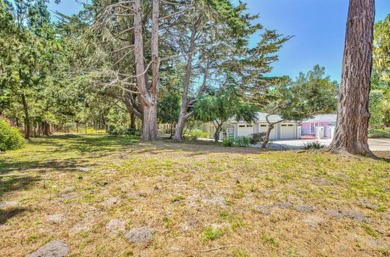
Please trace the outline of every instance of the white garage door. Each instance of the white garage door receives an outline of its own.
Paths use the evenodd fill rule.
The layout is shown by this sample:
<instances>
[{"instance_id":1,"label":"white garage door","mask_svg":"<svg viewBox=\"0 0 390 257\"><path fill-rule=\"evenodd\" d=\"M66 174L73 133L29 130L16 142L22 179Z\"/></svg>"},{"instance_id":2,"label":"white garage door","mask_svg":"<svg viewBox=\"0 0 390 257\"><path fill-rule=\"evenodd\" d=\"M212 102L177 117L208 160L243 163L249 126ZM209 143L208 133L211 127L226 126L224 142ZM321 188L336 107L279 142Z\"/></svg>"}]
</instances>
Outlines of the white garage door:
<instances>
[{"instance_id":1,"label":"white garage door","mask_svg":"<svg viewBox=\"0 0 390 257\"><path fill-rule=\"evenodd\" d=\"M245 136L249 136L249 135L254 133L254 129L253 125L245 124L239 124L238 127L237 131L237 135L238 137Z\"/></svg>"},{"instance_id":2,"label":"white garage door","mask_svg":"<svg viewBox=\"0 0 390 257\"><path fill-rule=\"evenodd\" d=\"M266 133L268 129L268 125L266 124L260 124L259 127L259 132L262 133L262 132ZM271 131L270 136L270 138L268 139L272 140L276 139L276 127L273 127L275 128Z\"/></svg>"},{"instance_id":3,"label":"white garage door","mask_svg":"<svg viewBox=\"0 0 390 257\"><path fill-rule=\"evenodd\" d=\"M294 124L281 124L280 128L280 138L283 139L294 139L295 137L295 128Z\"/></svg>"}]
</instances>

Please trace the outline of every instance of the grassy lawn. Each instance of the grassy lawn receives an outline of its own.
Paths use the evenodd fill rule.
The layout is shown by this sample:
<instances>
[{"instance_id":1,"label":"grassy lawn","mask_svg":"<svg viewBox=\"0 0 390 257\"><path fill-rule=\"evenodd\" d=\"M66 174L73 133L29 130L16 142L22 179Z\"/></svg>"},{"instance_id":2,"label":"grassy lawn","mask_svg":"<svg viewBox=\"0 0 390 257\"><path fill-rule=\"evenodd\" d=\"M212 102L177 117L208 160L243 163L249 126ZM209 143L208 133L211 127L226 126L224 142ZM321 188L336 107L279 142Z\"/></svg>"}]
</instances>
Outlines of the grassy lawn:
<instances>
[{"instance_id":1,"label":"grassy lawn","mask_svg":"<svg viewBox=\"0 0 390 257\"><path fill-rule=\"evenodd\" d=\"M51 240L65 240L69 245L72 256L230 256L238 257L251 256L390 256L390 211L389 207L390 185L390 163L384 160L345 157L332 154L289 151L279 152L245 148L225 148L212 144L175 143L165 140L154 143L142 143L127 137L112 137L101 135L86 135L82 136L57 136L33 139L24 149L0 154L0 256L25 256ZM148 228L154 232L151 241L139 243L129 242L125 235L133 228ZM379 155L389 158L390 154L385 152Z\"/></svg>"},{"instance_id":2,"label":"grassy lawn","mask_svg":"<svg viewBox=\"0 0 390 257\"><path fill-rule=\"evenodd\" d=\"M371 138L390 138L390 128L385 128L387 129L369 129L369 134L367 135Z\"/></svg>"}]
</instances>

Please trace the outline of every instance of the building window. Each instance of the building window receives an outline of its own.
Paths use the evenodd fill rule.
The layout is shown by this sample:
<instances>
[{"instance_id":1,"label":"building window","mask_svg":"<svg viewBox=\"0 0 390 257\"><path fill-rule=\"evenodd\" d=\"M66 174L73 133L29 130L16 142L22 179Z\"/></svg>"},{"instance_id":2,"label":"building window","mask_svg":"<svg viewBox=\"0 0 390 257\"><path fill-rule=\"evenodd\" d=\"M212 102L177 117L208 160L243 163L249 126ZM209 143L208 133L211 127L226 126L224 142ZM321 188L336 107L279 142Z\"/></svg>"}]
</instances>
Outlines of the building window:
<instances>
[{"instance_id":1,"label":"building window","mask_svg":"<svg viewBox=\"0 0 390 257\"><path fill-rule=\"evenodd\" d=\"M253 127L253 125L250 125L250 124L245 127Z\"/></svg>"},{"instance_id":2,"label":"building window","mask_svg":"<svg viewBox=\"0 0 390 257\"><path fill-rule=\"evenodd\" d=\"M245 127L245 125L239 125L240 128Z\"/></svg>"}]
</instances>

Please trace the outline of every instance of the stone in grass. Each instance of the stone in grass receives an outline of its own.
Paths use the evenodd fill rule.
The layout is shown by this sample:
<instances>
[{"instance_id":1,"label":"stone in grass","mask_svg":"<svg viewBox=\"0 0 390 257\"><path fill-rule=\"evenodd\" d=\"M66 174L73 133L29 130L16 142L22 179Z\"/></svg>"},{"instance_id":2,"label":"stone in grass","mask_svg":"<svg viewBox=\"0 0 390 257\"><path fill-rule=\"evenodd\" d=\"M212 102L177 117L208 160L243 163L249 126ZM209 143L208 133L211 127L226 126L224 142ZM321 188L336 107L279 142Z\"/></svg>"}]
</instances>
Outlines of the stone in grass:
<instances>
[{"instance_id":1,"label":"stone in grass","mask_svg":"<svg viewBox=\"0 0 390 257\"><path fill-rule=\"evenodd\" d=\"M78 234L77 233L90 231L94 225L95 224L94 219L93 217L87 217L81 221L73 226L70 230L71 234L72 233Z\"/></svg>"},{"instance_id":2,"label":"stone in grass","mask_svg":"<svg viewBox=\"0 0 390 257\"><path fill-rule=\"evenodd\" d=\"M20 204L18 202L14 201L9 201L5 202L0 202L0 208L5 208L16 207Z\"/></svg>"},{"instance_id":3,"label":"stone in grass","mask_svg":"<svg viewBox=\"0 0 390 257\"><path fill-rule=\"evenodd\" d=\"M105 227L106 227L106 229L109 233L111 235L115 236L119 234L124 232L125 230L125 222L120 220L112 220L108 222Z\"/></svg>"},{"instance_id":4,"label":"stone in grass","mask_svg":"<svg viewBox=\"0 0 390 257\"><path fill-rule=\"evenodd\" d=\"M266 216L270 215L271 212L269 207L265 206L261 206L257 205L255 206L253 206L253 210L256 212L260 213Z\"/></svg>"},{"instance_id":5,"label":"stone in grass","mask_svg":"<svg viewBox=\"0 0 390 257\"><path fill-rule=\"evenodd\" d=\"M126 239L133 243L139 243L150 242L152 239L153 235L155 232L156 231L152 228L145 227L141 227L139 228L135 228L131 229L124 235Z\"/></svg>"},{"instance_id":6,"label":"stone in grass","mask_svg":"<svg viewBox=\"0 0 390 257\"><path fill-rule=\"evenodd\" d=\"M314 208L310 206L306 205L295 205L294 208L296 211L301 212L313 212L314 210Z\"/></svg>"},{"instance_id":7,"label":"stone in grass","mask_svg":"<svg viewBox=\"0 0 390 257\"><path fill-rule=\"evenodd\" d=\"M64 222L66 219L64 215L60 214L53 214L55 215L50 215L46 216L46 220L51 223L58 224Z\"/></svg>"},{"instance_id":8,"label":"stone in grass","mask_svg":"<svg viewBox=\"0 0 390 257\"><path fill-rule=\"evenodd\" d=\"M314 229L318 228L320 224L325 222L326 221L322 218L318 216L313 215L309 215L311 216L307 216L304 220L303 218L303 222L307 224L309 227Z\"/></svg>"},{"instance_id":9,"label":"stone in grass","mask_svg":"<svg viewBox=\"0 0 390 257\"><path fill-rule=\"evenodd\" d=\"M215 198L203 199L202 202L208 204L213 204L218 205L222 207L225 207L227 203L226 204L226 200L222 197L213 197Z\"/></svg>"},{"instance_id":10,"label":"stone in grass","mask_svg":"<svg viewBox=\"0 0 390 257\"><path fill-rule=\"evenodd\" d=\"M365 208L373 210L375 210L379 208L379 206L372 203L367 200L364 200L360 202L360 205Z\"/></svg>"},{"instance_id":11,"label":"stone in grass","mask_svg":"<svg viewBox=\"0 0 390 257\"><path fill-rule=\"evenodd\" d=\"M120 202L119 201L117 198L110 198L106 200L102 203L102 205L107 206L111 206L116 204Z\"/></svg>"},{"instance_id":12,"label":"stone in grass","mask_svg":"<svg viewBox=\"0 0 390 257\"><path fill-rule=\"evenodd\" d=\"M283 209L288 209L292 207L292 204L289 202L281 202L279 204L278 202L275 206L278 208Z\"/></svg>"},{"instance_id":13,"label":"stone in grass","mask_svg":"<svg viewBox=\"0 0 390 257\"><path fill-rule=\"evenodd\" d=\"M363 221L367 218L364 215L356 211L352 210L326 210L322 212L328 216L335 218L346 218L353 219L359 221Z\"/></svg>"},{"instance_id":14,"label":"stone in grass","mask_svg":"<svg viewBox=\"0 0 390 257\"><path fill-rule=\"evenodd\" d=\"M50 242L40 248L29 255L26 257L64 257L70 254L70 250L69 247L66 242L62 241L50 241Z\"/></svg>"}]
</instances>

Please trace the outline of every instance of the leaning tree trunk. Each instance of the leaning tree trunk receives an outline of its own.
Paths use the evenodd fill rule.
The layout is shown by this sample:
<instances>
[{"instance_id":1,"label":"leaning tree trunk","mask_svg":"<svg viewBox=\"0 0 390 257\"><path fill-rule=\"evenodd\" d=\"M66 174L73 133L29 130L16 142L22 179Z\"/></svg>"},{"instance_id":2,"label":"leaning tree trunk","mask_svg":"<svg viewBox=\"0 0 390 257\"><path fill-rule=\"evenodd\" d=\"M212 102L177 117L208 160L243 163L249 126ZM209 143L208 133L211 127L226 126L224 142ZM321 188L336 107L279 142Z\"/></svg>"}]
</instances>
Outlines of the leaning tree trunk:
<instances>
[{"instance_id":1,"label":"leaning tree trunk","mask_svg":"<svg viewBox=\"0 0 390 257\"><path fill-rule=\"evenodd\" d=\"M337 125L334 138L328 149L332 152L345 152L353 154L370 155L367 136L370 114L368 109L370 88L370 82L372 66L372 49L373 39L374 9L375 5L374 0L350 0L349 7L342 72L342 78L339 99Z\"/></svg>"},{"instance_id":2,"label":"leaning tree trunk","mask_svg":"<svg viewBox=\"0 0 390 257\"><path fill-rule=\"evenodd\" d=\"M264 140L262 144L261 148L264 149L266 148L269 142L270 134L271 132L274 128L274 124L269 124Z\"/></svg>"}]
</instances>

